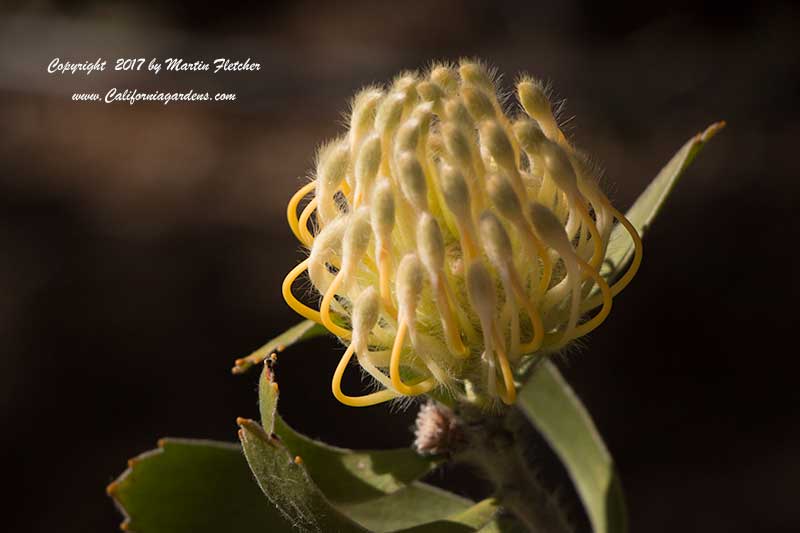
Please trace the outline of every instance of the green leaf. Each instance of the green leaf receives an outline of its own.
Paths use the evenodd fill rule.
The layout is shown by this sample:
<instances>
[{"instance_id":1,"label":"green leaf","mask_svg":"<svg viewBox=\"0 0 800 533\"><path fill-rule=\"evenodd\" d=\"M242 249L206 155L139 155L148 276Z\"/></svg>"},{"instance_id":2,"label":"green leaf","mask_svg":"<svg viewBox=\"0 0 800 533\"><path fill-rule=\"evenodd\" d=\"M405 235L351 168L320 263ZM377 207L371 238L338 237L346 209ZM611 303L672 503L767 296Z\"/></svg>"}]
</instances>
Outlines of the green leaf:
<instances>
[{"instance_id":1,"label":"green leaf","mask_svg":"<svg viewBox=\"0 0 800 533\"><path fill-rule=\"evenodd\" d=\"M385 496L338 505L339 509L365 527L377 533L392 532L434 522L463 520L460 516L470 510L473 502L449 492L420 482L416 482L393 493ZM473 511L472 515L478 515L486 507L484 505ZM476 519L480 522L480 515Z\"/></svg>"},{"instance_id":2,"label":"green leaf","mask_svg":"<svg viewBox=\"0 0 800 533\"><path fill-rule=\"evenodd\" d=\"M680 178L699 152L712 137L725 126L725 122L718 122L711 125L704 131L694 136L678 151L637 199L626 215L626 216L642 238L645 234ZM634 253L634 243L620 223L616 225L611 235L604 263L600 273L607 279L615 279L630 261Z\"/></svg>"},{"instance_id":3,"label":"green leaf","mask_svg":"<svg viewBox=\"0 0 800 533\"><path fill-rule=\"evenodd\" d=\"M398 531L395 533L474 533L478 531L483 531L484 527L490 522L497 513L499 509L498 505L495 500L490 498L477 503L459 513L454 514L446 518Z\"/></svg>"},{"instance_id":4,"label":"green leaf","mask_svg":"<svg viewBox=\"0 0 800 533\"><path fill-rule=\"evenodd\" d=\"M409 448L386 450L355 451L328 445L305 436L292 429L277 413L279 388L274 378L273 364L276 359L267 357L275 350L279 351L292 344L326 332L310 321L303 321L244 359L238 361L234 371L241 372L257 362L266 361L259 385L259 404L263 429L268 441L280 444L291 457L299 457L305 470L325 501L349 519L376 532L395 531L438 520L451 520L451 516L468 511L472 502L448 492L417 481L436 467L439 459L420 456ZM265 492L281 492L279 488L271 486L266 479L261 486ZM280 506L280 502L275 500L268 494L272 501Z\"/></svg>"},{"instance_id":5,"label":"green leaf","mask_svg":"<svg viewBox=\"0 0 800 533\"><path fill-rule=\"evenodd\" d=\"M294 431L277 413L279 389L269 365L265 365L259 388L259 403L263 428L277 434L292 454L302 458L312 478L330 500L338 504L348 504L376 498L392 493L417 480L435 468L437 461L433 458L421 456L409 448L367 451L356 451L331 446L309 438Z\"/></svg>"},{"instance_id":6,"label":"green leaf","mask_svg":"<svg viewBox=\"0 0 800 533\"><path fill-rule=\"evenodd\" d=\"M268 434L254 421L239 418L237 422L241 428L239 435L246 458L261 490L284 517L302 532L361 533L368 531L345 516L330 503L312 481L301 461L292 456L277 436Z\"/></svg>"},{"instance_id":7,"label":"green leaf","mask_svg":"<svg viewBox=\"0 0 800 533\"><path fill-rule=\"evenodd\" d=\"M291 455L277 435L268 435L256 422L240 419L242 444L247 458L262 490L273 503L294 523L304 531L325 531L347 533L353 531L371 531L377 533L474 533L492 519L498 509L492 499L473 505L469 501L437 488L418 482L379 497L371 497L345 504L334 505L316 486L305 468L305 460Z\"/></svg>"},{"instance_id":8,"label":"green leaf","mask_svg":"<svg viewBox=\"0 0 800 533\"><path fill-rule=\"evenodd\" d=\"M288 347L294 344L316 337L326 334L328 330L319 324L310 320L304 320L284 332L280 335L272 339L248 356L236 360L232 372L236 374L244 373L255 364L259 364L275 352L281 352Z\"/></svg>"},{"instance_id":9,"label":"green leaf","mask_svg":"<svg viewBox=\"0 0 800 533\"><path fill-rule=\"evenodd\" d=\"M589 414L553 363L544 360L519 393L518 406L544 437L565 466L583 503L595 533L624 533L627 529L627 518L623 492L611 458Z\"/></svg>"},{"instance_id":10,"label":"green leaf","mask_svg":"<svg viewBox=\"0 0 800 533\"><path fill-rule=\"evenodd\" d=\"M509 515L503 515L493 520L476 533L528 533L528 530L513 517Z\"/></svg>"},{"instance_id":11,"label":"green leaf","mask_svg":"<svg viewBox=\"0 0 800 533\"><path fill-rule=\"evenodd\" d=\"M159 442L159 448L144 453L129 461L129 468L115 481L109 485L108 491L125 517L122 528L140 533L217 533L221 531L240 532L258 531L287 532L293 531L290 524L271 506L267 503L255 484L239 445L200 440L164 439Z\"/></svg>"},{"instance_id":12,"label":"green leaf","mask_svg":"<svg viewBox=\"0 0 800 533\"><path fill-rule=\"evenodd\" d=\"M259 405L263 429L253 422L239 421L249 426L251 434L259 434L268 442L281 447L292 457L298 457L311 482L327 504L341 513L343 517L377 533L415 531L472 532L487 524L497 509L484 501L477 504L451 493L417 481L437 466L439 459L420 456L410 448L358 451L331 446L302 435L291 428L278 414L279 388L276 381L271 358L265 366L259 384ZM264 360L280 343L297 342L316 334L313 323L305 320L252 355L250 364ZM283 492L266 480L262 488L276 505L282 506L269 492ZM243 438L247 438L247 433L243 430Z\"/></svg>"},{"instance_id":13,"label":"green leaf","mask_svg":"<svg viewBox=\"0 0 800 533\"><path fill-rule=\"evenodd\" d=\"M293 455L300 456L311 477L329 501L347 516L364 526L375 531L393 531L441 519L466 511L473 502L448 492L417 481L436 467L438 459L419 455L409 448L357 451L332 446L316 441L294 431L277 413L279 390L271 365L265 365L259 388L259 403L263 427L276 434Z\"/></svg>"}]
</instances>

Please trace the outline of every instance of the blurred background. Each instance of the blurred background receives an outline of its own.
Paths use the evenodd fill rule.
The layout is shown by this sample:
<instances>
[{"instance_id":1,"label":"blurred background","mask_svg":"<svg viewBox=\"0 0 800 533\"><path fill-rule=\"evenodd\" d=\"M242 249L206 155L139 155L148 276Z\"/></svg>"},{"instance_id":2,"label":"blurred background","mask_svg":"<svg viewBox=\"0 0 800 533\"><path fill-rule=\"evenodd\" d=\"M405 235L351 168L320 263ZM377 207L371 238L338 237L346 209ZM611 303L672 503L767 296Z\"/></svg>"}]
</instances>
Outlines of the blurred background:
<instances>
[{"instance_id":1,"label":"blurred background","mask_svg":"<svg viewBox=\"0 0 800 533\"><path fill-rule=\"evenodd\" d=\"M612 316L562 368L592 413L615 458L627 493L633 531L784 532L800 530L797 484L800 474L797 363L791 354L796 324L797 217L800 65L797 6L765 2L722 10L694 2L641 2L634 8L614 8L604 2L362 2L358 3L262 2L190 3L82 0L24 2L11 0L0 8L0 402L3 460L11 531L115 531L120 521L104 487L126 467L126 461L166 435L236 440L235 416L256 417L256 372L232 377L231 363L298 320L280 298L280 281L301 255L284 220L285 203L311 168L316 145L340 133L348 99L362 85L387 80L402 69L424 68L432 59L483 58L505 74L506 89L520 70L550 81L557 97L567 99L564 117L573 140L604 166L612 200L625 209L686 139L720 118L729 124L692 166L647 237L644 265L633 283L615 303ZM341 406L329 395L329 379L341 352L332 340L318 340L287 352L279 359L283 412L293 426L329 442L352 447L408 446L415 410L390 414L385 406L361 410ZM120 57L249 58L262 64L262 71L228 75L123 73L63 76L45 73L53 57L78 61ZM236 92L235 104L74 104L71 93L114 88ZM554 468L549 481L563 492L578 526L588 527L564 474ZM449 482L439 473L432 478L466 495L480 496L481 483L458 471Z\"/></svg>"}]
</instances>

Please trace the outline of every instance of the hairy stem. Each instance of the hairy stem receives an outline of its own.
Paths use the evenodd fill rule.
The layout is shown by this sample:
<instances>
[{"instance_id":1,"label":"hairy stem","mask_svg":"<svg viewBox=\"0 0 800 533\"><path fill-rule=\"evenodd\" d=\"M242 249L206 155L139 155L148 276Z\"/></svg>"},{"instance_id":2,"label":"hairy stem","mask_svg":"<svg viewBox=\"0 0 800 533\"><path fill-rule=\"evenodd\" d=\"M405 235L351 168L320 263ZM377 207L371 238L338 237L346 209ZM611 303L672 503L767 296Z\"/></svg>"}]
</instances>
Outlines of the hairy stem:
<instances>
[{"instance_id":1,"label":"hairy stem","mask_svg":"<svg viewBox=\"0 0 800 533\"><path fill-rule=\"evenodd\" d=\"M470 407L462 407L458 413L463 423L464 444L454 458L472 464L495 488L495 496L504 508L515 516L526 529L533 533L568 533L572 530L555 497L542 485L536 472L531 466L525 455L526 443L525 434L527 426L519 413L510 409L503 416L493 416Z\"/></svg>"}]
</instances>

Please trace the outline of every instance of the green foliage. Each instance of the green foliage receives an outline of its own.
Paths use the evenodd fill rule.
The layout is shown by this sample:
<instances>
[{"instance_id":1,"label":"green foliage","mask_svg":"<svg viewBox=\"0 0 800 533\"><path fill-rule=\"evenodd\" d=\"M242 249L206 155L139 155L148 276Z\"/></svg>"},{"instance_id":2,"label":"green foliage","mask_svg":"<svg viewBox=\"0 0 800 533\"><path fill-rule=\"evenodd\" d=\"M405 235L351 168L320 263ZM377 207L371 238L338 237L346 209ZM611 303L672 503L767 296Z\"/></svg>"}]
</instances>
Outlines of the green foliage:
<instances>
[{"instance_id":1,"label":"green foliage","mask_svg":"<svg viewBox=\"0 0 800 533\"><path fill-rule=\"evenodd\" d=\"M291 345L323 335L327 333L327 329L313 321L309 320L304 320L269 341L248 356L243 358L237 359L233 368L233 373L237 374L245 372L255 364L260 363L275 352L281 352Z\"/></svg>"},{"instance_id":2,"label":"green foliage","mask_svg":"<svg viewBox=\"0 0 800 533\"><path fill-rule=\"evenodd\" d=\"M279 481L270 482L270 494L277 498L288 483L295 492L283 499L282 503L289 506L289 515L285 515L263 497L239 445L200 440L162 439L157 449L146 452L130 461L130 467L107 489L125 516L123 529L143 533L202 533L268 531L272 533L298 532L294 524L307 531L360 531L409 533L414 532L471 533L490 521L497 509L492 499L476 504L445 491L420 483L415 483L378 498L349 503L339 512L331 506L302 472L278 442L268 444L270 440L252 421L241 421L246 428L242 437L260 439L253 445L265 479L275 476ZM271 470L266 463L266 457L280 460ZM298 481L304 497L297 500ZM360 527L345 517L357 517Z\"/></svg>"},{"instance_id":3,"label":"green foliage","mask_svg":"<svg viewBox=\"0 0 800 533\"><path fill-rule=\"evenodd\" d=\"M273 506L264 505L264 497L253 482L251 473L238 445L198 440L162 439L157 449L146 452L131 460L128 469L107 489L126 518L122 527L127 530L145 533L195 533L229 531L272 531L276 533L292 530Z\"/></svg>"},{"instance_id":4,"label":"green foliage","mask_svg":"<svg viewBox=\"0 0 800 533\"><path fill-rule=\"evenodd\" d=\"M436 460L418 455L410 448L369 451L355 451L331 446L309 438L294 431L277 413L279 390L269 366L265 366L259 388L259 403L263 427L276 434L293 455L301 456L315 482L332 500L342 504L356 503L390 494L421 478L436 466Z\"/></svg>"},{"instance_id":5,"label":"green foliage","mask_svg":"<svg viewBox=\"0 0 800 533\"><path fill-rule=\"evenodd\" d=\"M291 456L300 457L302 465L331 506L353 521L376 532L415 530L420 527L439 527L441 531L473 531L489 522L496 509L486 501L473 505L470 501L423 483L416 481L437 465L434 459L422 457L409 448L372 451L355 451L334 447L311 439L296 432L285 423L277 412L279 389L269 365L265 365L259 388L259 403L265 435L275 433L272 439L284 446ZM273 479L260 485L265 492L282 492L281 481Z\"/></svg>"},{"instance_id":6,"label":"green foliage","mask_svg":"<svg viewBox=\"0 0 800 533\"><path fill-rule=\"evenodd\" d=\"M301 462L295 460L277 436L267 434L255 421L240 419L240 438L246 458L261 490L286 519L303 532L362 533L367 531L335 509L313 482Z\"/></svg>"},{"instance_id":7,"label":"green foliage","mask_svg":"<svg viewBox=\"0 0 800 533\"><path fill-rule=\"evenodd\" d=\"M660 211L666 199L673 190L678 181L700 151L713 136L724 127L725 122L718 122L711 125L702 132L696 135L686 142L652 181L645 190L637 199L625 215L642 238ZM623 227L618 224L613 230L608 247L604 264L601 270L601 275L607 279L615 279L634 256L634 244Z\"/></svg>"}]
</instances>

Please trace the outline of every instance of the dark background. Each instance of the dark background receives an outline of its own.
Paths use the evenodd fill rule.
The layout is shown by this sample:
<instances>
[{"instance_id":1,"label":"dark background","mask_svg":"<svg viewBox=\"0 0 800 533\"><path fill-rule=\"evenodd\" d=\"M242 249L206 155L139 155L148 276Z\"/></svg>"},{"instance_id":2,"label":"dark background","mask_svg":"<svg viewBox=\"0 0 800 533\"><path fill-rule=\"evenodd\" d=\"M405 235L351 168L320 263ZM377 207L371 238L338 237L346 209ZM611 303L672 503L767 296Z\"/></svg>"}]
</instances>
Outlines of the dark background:
<instances>
[{"instance_id":1,"label":"dark background","mask_svg":"<svg viewBox=\"0 0 800 533\"><path fill-rule=\"evenodd\" d=\"M577 144L604 165L612 199L626 208L681 144L713 121L725 118L729 124L692 166L646 239L645 263L634 282L615 303L613 314L563 370L590 409L617 462L627 494L633 531L778 532L800 531L796 348L797 252L796 195L800 193L797 8L785 3L718 9L693 3L642 2L635 8L612 8L605 2L488 3L444 1L342 4L234 2L179 7L167 2L76 2L6 2L0 12L0 402L3 466L11 531L114 531L120 518L103 490L133 456L167 435L236 440L235 416L256 417L256 374L230 376L231 363L297 320L279 296L279 282L300 256L284 219L285 203L312 165L315 145L339 133L348 98L363 84L386 80L402 69L425 67L430 60L478 56L498 67L508 83L521 70L552 82L557 96L568 99L565 117ZM347 447L407 446L414 410L389 415L385 407L357 410L340 405L329 395L329 380L340 353L333 340L318 340L281 356L282 409L291 423L310 434ZM220 76L199 73L175 76L107 72L90 76L49 76L44 69L51 58L177 57L249 57L262 64L261 72ZM113 87L236 91L236 104L107 105L71 103L72 92ZM461 476L449 484L464 494L479 495L482 486ZM556 474L553 482L569 496L568 481ZM583 520L577 502L570 502L576 522Z\"/></svg>"}]
</instances>

